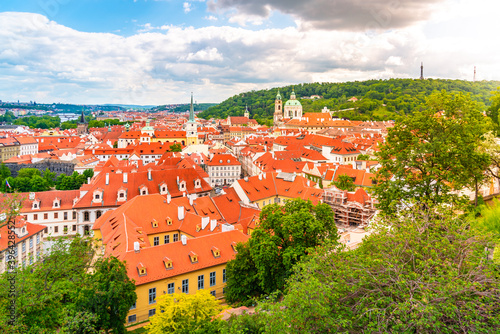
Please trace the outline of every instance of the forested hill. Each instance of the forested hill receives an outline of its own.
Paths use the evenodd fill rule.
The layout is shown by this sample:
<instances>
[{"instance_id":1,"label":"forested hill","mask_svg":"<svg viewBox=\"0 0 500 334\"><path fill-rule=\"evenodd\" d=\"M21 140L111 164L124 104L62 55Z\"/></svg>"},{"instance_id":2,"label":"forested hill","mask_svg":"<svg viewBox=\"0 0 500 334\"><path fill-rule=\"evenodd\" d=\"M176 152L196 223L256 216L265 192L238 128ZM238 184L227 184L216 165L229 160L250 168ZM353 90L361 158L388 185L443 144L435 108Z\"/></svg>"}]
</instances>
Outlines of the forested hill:
<instances>
[{"instance_id":1,"label":"forested hill","mask_svg":"<svg viewBox=\"0 0 500 334\"><path fill-rule=\"evenodd\" d=\"M486 106L490 105L491 92L500 87L500 81L485 81L475 82L459 80L429 79L422 80L412 79L390 79L388 80L374 80L339 83L319 83L301 84L293 86L280 87L279 90L282 97L283 105L289 98L292 90L294 90L303 107L303 112L318 112L325 106L331 110L339 110L348 109L335 114L340 117L344 117L354 120L381 120L396 119L419 109L426 97L433 92L442 90L460 92L471 93L473 99L480 101ZM262 123L272 124L272 116L274 112L274 103L279 88L247 92L236 95L215 106L208 108L197 116L208 119L212 117L223 118L230 116L242 116L247 105L250 112L250 117ZM360 100L356 102L347 101L353 96ZM320 95L320 99L310 99L314 95Z\"/></svg>"}]
</instances>

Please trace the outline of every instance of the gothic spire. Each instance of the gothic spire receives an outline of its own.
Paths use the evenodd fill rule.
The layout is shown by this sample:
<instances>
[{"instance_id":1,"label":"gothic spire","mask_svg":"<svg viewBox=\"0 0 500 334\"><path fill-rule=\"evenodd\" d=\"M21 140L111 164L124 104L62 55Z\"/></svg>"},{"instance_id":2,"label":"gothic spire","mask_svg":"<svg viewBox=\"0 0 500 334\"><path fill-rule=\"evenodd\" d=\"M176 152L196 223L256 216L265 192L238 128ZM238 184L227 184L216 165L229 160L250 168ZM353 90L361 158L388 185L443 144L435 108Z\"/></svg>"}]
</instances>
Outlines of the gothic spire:
<instances>
[{"instance_id":1,"label":"gothic spire","mask_svg":"<svg viewBox=\"0 0 500 334\"><path fill-rule=\"evenodd\" d=\"M194 117L194 113L193 98L193 94L191 91L191 103L190 107L189 122L193 122L195 121Z\"/></svg>"}]
</instances>

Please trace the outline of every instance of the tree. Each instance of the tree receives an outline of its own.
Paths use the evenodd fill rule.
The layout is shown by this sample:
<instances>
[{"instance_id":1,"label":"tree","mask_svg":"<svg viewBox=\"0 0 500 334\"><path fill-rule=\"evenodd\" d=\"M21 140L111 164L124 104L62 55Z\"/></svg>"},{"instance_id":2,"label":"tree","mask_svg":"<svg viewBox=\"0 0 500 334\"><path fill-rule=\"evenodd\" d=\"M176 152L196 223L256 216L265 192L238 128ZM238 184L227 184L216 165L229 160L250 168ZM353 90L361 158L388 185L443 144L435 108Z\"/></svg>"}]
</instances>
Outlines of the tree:
<instances>
[{"instance_id":1,"label":"tree","mask_svg":"<svg viewBox=\"0 0 500 334\"><path fill-rule=\"evenodd\" d=\"M86 277L85 282L76 299L76 308L83 312L98 315L98 318L94 322L94 328L109 330L113 329L113 333L126 333L124 325L129 308L136 302L135 283L128 278L125 264L114 257L99 258L93 266L94 272Z\"/></svg>"},{"instance_id":2,"label":"tree","mask_svg":"<svg viewBox=\"0 0 500 334\"><path fill-rule=\"evenodd\" d=\"M333 181L332 184L335 185L338 189L350 191L354 191L356 187L354 183L352 178L346 174L342 174L337 177L337 180Z\"/></svg>"},{"instance_id":3,"label":"tree","mask_svg":"<svg viewBox=\"0 0 500 334\"><path fill-rule=\"evenodd\" d=\"M193 333L202 329L217 315L224 309L216 298L212 296L208 290L200 290L193 294L184 294L178 293L162 295L158 299L157 312L154 316L150 318L150 325L147 325L148 333L152 334L173 333L179 333L186 334Z\"/></svg>"},{"instance_id":4,"label":"tree","mask_svg":"<svg viewBox=\"0 0 500 334\"><path fill-rule=\"evenodd\" d=\"M389 130L386 140L377 154L378 160L382 166L376 174L376 184L373 190L379 202L379 208L387 213L395 211L412 199L419 199L423 202L440 203L459 200L458 196L451 191L482 182L485 176L484 171L489 164L489 155L478 149L485 133L491 128L491 121L481 113L480 104L471 100L470 96L459 93L448 93L444 91L430 96L424 110L404 119Z\"/></svg>"},{"instance_id":5,"label":"tree","mask_svg":"<svg viewBox=\"0 0 500 334\"><path fill-rule=\"evenodd\" d=\"M280 303L264 306L269 316L266 332L273 333L362 333L491 333L500 331L500 284L497 267L486 256L485 247L491 247L490 240L473 229L470 221L453 213L454 208L436 208L424 209L420 206L414 206L394 219L384 220L368 238L354 251L339 251L326 246L298 266L296 273L289 282L288 293Z\"/></svg>"},{"instance_id":6,"label":"tree","mask_svg":"<svg viewBox=\"0 0 500 334\"><path fill-rule=\"evenodd\" d=\"M56 178L56 174L55 172L51 172L47 167L43 173L43 177L47 182L49 185L49 187L54 187Z\"/></svg>"},{"instance_id":7,"label":"tree","mask_svg":"<svg viewBox=\"0 0 500 334\"><path fill-rule=\"evenodd\" d=\"M170 146L170 150L168 151L173 152L180 152L182 151L182 147L181 144L177 143L175 143Z\"/></svg>"},{"instance_id":8,"label":"tree","mask_svg":"<svg viewBox=\"0 0 500 334\"><path fill-rule=\"evenodd\" d=\"M361 154L359 155L358 155L356 159L359 160L367 160L365 161L371 160L371 157L367 154Z\"/></svg>"},{"instance_id":9,"label":"tree","mask_svg":"<svg viewBox=\"0 0 500 334\"><path fill-rule=\"evenodd\" d=\"M35 192L42 191L46 191L50 189L50 186L47 180L38 175L34 175L30 180L30 187L29 191Z\"/></svg>"},{"instance_id":10,"label":"tree","mask_svg":"<svg viewBox=\"0 0 500 334\"><path fill-rule=\"evenodd\" d=\"M43 255L32 265L25 264L17 270L16 281L16 326L7 325L8 307L11 299L7 298L8 292L7 274L0 276L0 328L7 333L45 333L61 331L68 333L75 333L73 329L78 328L80 333L96 333L103 329L112 329L115 333L123 332L123 324L126 313L135 300L134 284L128 279L124 265L115 259L96 259L91 239L77 236L72 238L59 238L54 241L48 253ZM72 320L70 314L80 318Z\"/></svg>"},{"instance_id":11,"label":"tree","mask_svg":"<svg viewBox=\"0 0 500 334\"><path fill-rule=\"evenodd\" d=\"M332 209L326 204L319 204L314 207L310 201L305 201L299 198L289 201L283 206L275 204L265 206L260 215L260 225L252 234L247 245L238 247L242 252L233 260L229 262L226 269L228 280L226 291L228 302L244 302L251 296L258 295L262 293L267 294L283 289L286 279L290 276L293 266L318 245L328 239L337 241L337 232L334 222Z\"/></svg>"},{"instance_id":12,"label":"tree","mask_svg":"<svg viewBox=\"0 0 500 334\"><path fill-rule=\"evenodd\" d=\"M19 170L17 177L22 178L24 177L29 179L36 175L41 177L41 173L38 169L34 168L24 168Z\"/></svg>"}]
</instances>

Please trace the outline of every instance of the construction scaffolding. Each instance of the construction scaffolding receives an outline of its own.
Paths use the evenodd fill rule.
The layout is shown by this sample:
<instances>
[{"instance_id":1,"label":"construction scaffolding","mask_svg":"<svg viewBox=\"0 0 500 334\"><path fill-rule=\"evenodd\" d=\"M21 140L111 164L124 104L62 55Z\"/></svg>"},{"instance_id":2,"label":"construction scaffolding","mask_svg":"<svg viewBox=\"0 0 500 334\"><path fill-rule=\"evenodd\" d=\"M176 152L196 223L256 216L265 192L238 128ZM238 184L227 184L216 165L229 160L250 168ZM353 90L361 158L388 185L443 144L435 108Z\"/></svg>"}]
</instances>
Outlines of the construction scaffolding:
<instances>
[{"instance_id":1,"label":"construction scaffolding","mask_svg":"<svg viewBox=\"0 0 500 334\"><path fill-rule=\"evenodd\" d=\"M362 189L359 189L355 192L347 192L333 187L324 191L324 202L331 206L335 214L335 223L343 227L354 226L361 227L365 227L376 212L373 201L369 195Z\"/></svg>"}]
</instances>

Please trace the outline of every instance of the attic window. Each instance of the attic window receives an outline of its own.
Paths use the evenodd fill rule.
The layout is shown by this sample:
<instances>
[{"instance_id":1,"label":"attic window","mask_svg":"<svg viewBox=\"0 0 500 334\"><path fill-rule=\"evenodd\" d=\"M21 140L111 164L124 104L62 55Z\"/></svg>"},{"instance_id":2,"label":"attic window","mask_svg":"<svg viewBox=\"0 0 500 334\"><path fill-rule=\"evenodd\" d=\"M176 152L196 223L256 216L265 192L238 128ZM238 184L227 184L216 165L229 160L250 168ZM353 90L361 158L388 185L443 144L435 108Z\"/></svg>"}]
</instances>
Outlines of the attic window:
<instances>
[{"instance_id":1,"label":"attic window","mask_svg":"<svg viewBox=\"0 0 500 334\"><path fill-rule=\"evenodd\" d=\"M147 275L147 271L145 266L141 263L140 262L137 266L137 268L139 276L143 276Z\"/></svg>"},{"instance_id":2,"label":"attic window","mask_svg":"<svg viewBox=\"0 0 500 334\"><path fill-rule=\"evenodd\" d=\"M219 258L220 256L220 251L217 247L213 246L211 250L213 255L215 258Z\"/></svg>"},{"instance_id":3,"label":"attic window","mask_svg":"<svg viewBox=\"0 0 500 334\"><path fill-rule=\"evenodd\" d=\"M198 263L198 258L197 254L192 251L189 254L189 255L191 262L191 263L195 264L193 263Z\"/></svg>"},{"instance_id":4,"label":"attic window","mask_svg":"<svg viewBox=\"0 0 500 334\"><path fill-rule=\"evenodd\" d=\"M154 218L153 221L151 223L153 228L157 228L158 227L158 223Z\"/></svg>"},{"instance_id":5,"label":"attic window","mask_svg":"<svg viewBox=\"0 0 500 334\"><path fill-rule=\"evenodd\" d=\"M237 253L237 251L236 246L237 246L236 242L233 241L231 244L231 246L234 252Z\"/></svg>"},{"instance_id":6,"label":"attic window","mask_svg":"<svg viewBox=\"0 0 500 334\"><path fill-rule=\"evenodd\" d=\"M173 269L173 265L172 260L167 257L164 257L163 260L164 265L167 270L169 269Z\"/></svg>"},{"instance_id":7,"label":"attic window","mask_svg":"<svg viewBox=\"0 0 500 334\"><path fill-rule=\"evenodd\" d=\"M166 218L166 222L168 226L172 225L172 219L168 217Z\"/></svg>"}]
</instances>

